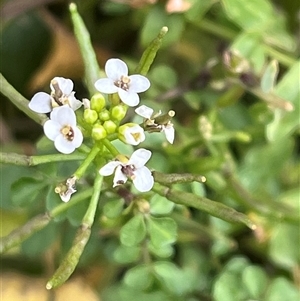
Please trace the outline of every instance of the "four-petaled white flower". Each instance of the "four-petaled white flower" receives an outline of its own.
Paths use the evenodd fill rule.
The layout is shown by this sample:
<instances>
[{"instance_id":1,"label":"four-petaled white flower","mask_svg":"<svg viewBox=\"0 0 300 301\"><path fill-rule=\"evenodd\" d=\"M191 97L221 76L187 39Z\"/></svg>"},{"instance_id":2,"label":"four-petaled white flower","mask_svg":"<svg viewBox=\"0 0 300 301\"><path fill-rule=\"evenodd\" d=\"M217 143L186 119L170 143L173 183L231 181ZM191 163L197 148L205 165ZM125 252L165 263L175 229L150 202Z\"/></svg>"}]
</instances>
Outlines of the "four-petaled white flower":
<instances>
[{"instance_id":1,"label":"four-petaled white flower","mask_svg":"<svg viewBox=\"0 0 300 301\"><path fill-rule=\"evenodd\" d=\"M44 132L47 137L54 142L56 149L60 152L65 154L69 154L71 153L82 144L83 139L83 135L79 129L76 125L76 116L73 110L69 106L65 105L60 107L54 108L50 115L50 120L47 120L44 125Z\"/></svg>"},{"instance_id":2,"label":"four-petaled white flower","mask_svg":"<svg viewBox=\"0 0 300 301\"><path fill-rule=\"evenodd\" d=\"M161 118L161 111L160 111L156 114L154 114L154 110L144 105L143 105L134 110L136 113L141 116L145 118L145 123L144 121L145 129L146 131L153 132L164 132L166 138L169 143L173 144L175 135L175 131L172 123L170 119L175 115L175 112L171 110L165 116L165 118Z\"/></svg>"},{"instance_id":3,"label":"four-petaled white flower","mask_svg":"<svg viewBox=\"0 0 300 301\"><path fill-rule=\"evenodd\" d=\"M97 90L103 93L109 94L118 93L120 100L129 106L137 106L140 100L138 93L146 91L150 87L150 83L148 79L141 75L137 74L128 76L128 68L126 64L122 60L118 59L109 59L106 63L105 70L107 78L100 79L96 81L95 86Z\"/></svg>"},{"instance_id":4,"label":"four-petaled white flower","mask_svg":"<svg viewBox=\"0 0 300 301\"><path fill-rule=\"evenodd\" d=\"M154 182L151 172L145 165L151 157L151 151L142 148L137 150L131 155L130 159L125 158L127 157L122 156L122 161L118 160L109 162L100 169L99 172L102 176L107 176L111 175L115 172L113 187L126 183L127 179L130 178L133 182L134 186L141 192L149 191L152 189Z\"/></svg>"},{"instance_id":5,"label":"four-petaled white flower","mask_svg":"<svg viewBox=\"0 0 300 301\"><path fill-rule=\"evenodd\" d=\"M72 80L61 77L56 77L51 80L50 86L51 90L50 95L44 92L39 92L34 95L31 100L29 104L29 108L34 111L38 113L48 113L52 111L54 107L62 106L67 105L75 111L82 105L81 101L75 98L73 90L73 84Z\"/></svg>"}]
</instances>

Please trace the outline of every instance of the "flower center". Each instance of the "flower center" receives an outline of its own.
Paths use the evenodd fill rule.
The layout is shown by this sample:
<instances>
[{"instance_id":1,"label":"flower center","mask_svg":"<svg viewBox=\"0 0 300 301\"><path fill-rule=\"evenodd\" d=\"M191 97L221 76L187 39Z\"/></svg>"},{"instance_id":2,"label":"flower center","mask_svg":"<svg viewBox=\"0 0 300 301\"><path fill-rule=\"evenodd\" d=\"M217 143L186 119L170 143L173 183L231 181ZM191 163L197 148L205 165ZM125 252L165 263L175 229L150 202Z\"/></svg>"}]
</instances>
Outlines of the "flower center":
<instances>
[{"instance_id":1,"label":"flower center","mask_svg":"<svg viewBox=\"0 0 300 301\"><path fill-rule=\"evenodd\" d=\"M139 141L142 139L140 138L141 136L140 132L134 132L136 133L131 133L129 134L133 136L131 137L133 137L135 141Z\"/></svg>"},{"instance_id":2,"label":"flower center","mask_svg":"<svg viewBox=\"0 0 300 301\"><path fill-rule=\"evenodd\" d=\"M130 78L126 76L121 76L121 79L116 81L114 84L118 87L126 91L128 91L130 82Z\"/></svg>"},{"instance_id":3,"label":"flower center","mask_svg":"<svg viewBox=\"0 0 300 301\"><path fill-rule=\"evenodd\" d=\"M128 178L132 179L136 178L135 177L134 171L136 170L135 166L131 164L132 165L128 165L122 166L121 170L123 174L125 174Z\"/></svg>"},{"instance_id":4,"label":"flower center","mask_svg":"<svg viewBox=\"0 0 300 301\"><path fill-rule=\"evenodd\" d=\"M74 131L70 125L68 125L64 126L61 130L61 132L65 139L69 141L73 141L74 137Z\"/></svg>"}]
</instances>

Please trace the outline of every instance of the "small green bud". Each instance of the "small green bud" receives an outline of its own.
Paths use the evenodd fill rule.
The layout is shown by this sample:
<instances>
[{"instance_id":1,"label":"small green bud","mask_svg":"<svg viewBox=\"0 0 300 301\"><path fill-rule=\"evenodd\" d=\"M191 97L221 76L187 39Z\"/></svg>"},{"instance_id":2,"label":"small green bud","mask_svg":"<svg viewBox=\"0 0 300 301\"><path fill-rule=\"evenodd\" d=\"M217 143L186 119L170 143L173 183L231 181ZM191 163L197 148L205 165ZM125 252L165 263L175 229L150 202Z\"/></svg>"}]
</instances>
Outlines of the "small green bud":
<instances>
[{"instance_id":1,"label":"small green bud","mask_svg":"<svg viewBox=\"0 0 300 301\"><path fill-rule=\"evenodd\" d=\"M87 123L92 124L93 124L97 121L98 117L98 115L96 111L91 109L85 109L84 112L84 119Z\"/></svg>"},{"instance_id":2,"label":"small green bud","mask_svg":"<svg viewBox=\"0 0 300 301\"><path fill-rule=\"evenodd\" d=\"M101 121L105 121L110 120L110 113L109 111L105 109L106 110L102 110L99 114L99 118Z\"/></svg>"},{"instance_id":3,"label":"small green bud","mask_svg":"<svg viewBox=\"0 0 300 301\"><path fill-rule=\"evenodd\" d=\"M114 106L111 111L112 118L116 120L121 121L125 116L127 112L127 107L121 104L120 105Z\"/></svg>"},{"instance_id":4,"label":"small green bud","mask_svg":"<svg viewBox=\"0 0 300 301\"><path fill-rule=\"evenodd\" d=\"M99 140L104 139L107 135L107 133L105 129L102 125L98 124L95 124L92 129L92 138L95 140Z\"/></svg>"},{"instance_id":5,"label":"small green bud","mask_svg":"<svg viewBox=\"0 0 300 301\"><path fill-rule=\"evenodd\" d=\"M98 112L98 113L105 107L106 103L104 96L100 93L97 93L93 95L90 102L91 109L92 109Z\"/></svg>"},{"instance_id":6,"label":"small green bud","mask_svg":"<svg viewBox=\"0 0 300 301\"><path fill-rule=\"evenodd\" d=\"M110 134L115 133L117 128L117 126L113 121L109 120L108 120L104 122L103 126L109 135Z\"/></svg>"}]
</instances>

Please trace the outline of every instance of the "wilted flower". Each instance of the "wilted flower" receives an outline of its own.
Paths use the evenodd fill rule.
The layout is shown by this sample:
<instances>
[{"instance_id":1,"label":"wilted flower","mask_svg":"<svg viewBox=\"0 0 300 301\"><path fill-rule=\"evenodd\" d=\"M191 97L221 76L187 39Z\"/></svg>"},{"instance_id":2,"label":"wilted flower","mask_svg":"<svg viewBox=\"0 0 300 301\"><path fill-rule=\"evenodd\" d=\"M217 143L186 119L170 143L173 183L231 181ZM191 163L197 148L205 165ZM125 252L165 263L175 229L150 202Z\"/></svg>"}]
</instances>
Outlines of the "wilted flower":
<instances>
[{"instance_id":1,"label":"wilted flower","mask_svg":"<svg viewBox=\"0 0 300 301\"><path fill-rule=\"evenodd\" d=\"M73 110L66 105L65 106L54 108L50 115L50 120L46 121L44 125L44 132L47 137L54 142L54 144L57 150L62 153L67 154L71 153L82 144L83 139L83 135L79 129L76 125L76 116Z\"/></svg>"},{"instance_id":2,"label":"wilted flower","mask_svg":"<svg viewBox=\"0 0 300 301\"><path fill-rule=\"evenodd\" d=\"M139 101L139 97L138 93L146 91L150 86L149 80L145 77L141 75L137 74L128 76L128 68L126 64L122 60L118 59L109 59L106 63L105 70L107 78L100 79L96 81L95 86L97 90L103 93L109 94L118 93L120 100L129 106L134 106L138 105Z\"/></svg>"},{"instance_id":3,"label":"wilted flower","mask_svg":"<svg viewBox=\"0 0 300 301\"><path fill-rule=\"evenodd\" d=\"M145 130L149 132L164 132L167 139L169 143L173 144L174 140L175 132L171 119L175 114L174 110L170 110L167 114L161 116L161 111L155 114L153 109L148 107L144 105L138 107L135 111L137 114L145 118L144 125Z\"/></svg>"},{"instance_id":4,"label":"wilted flower","mask_svg":"<svg viewBox=\"0 0 300 301\"><path fill-rule=\"evenodd\" d=\"M50 95L44 92L39 92L34 95L29 104L29 108L34 111L38 113L47 113L51 112L53 108L60 106L67 105L75 111L82 105L82 102L75 98L73 90L73 84L72 80L61 77L56 77L51 80L50 86L51 90Z\"/></svg>"},{"instance_id":5,"label":"wilted flower","mask_svg":"<svg viewBox=\"0 0 300 301\"><path fill-rule=\"evenodd\" d=\"M137 150L131 155L130 159L124 156L120 156L114 161L109 162L100 169L99 173L103 176L108 176L115 173L113 183L113 187L126 183L127 179L130 178L138 191L145 192L151 190L154 184L154 180L150 170L144 166L147 163L151 156L151 151L142 148Z\"/></svg>"},{"instance_id":6,"label":"wilted flower","mask_svg":"<svg viewBox=\"0 0 300 301\"><path fill-rule=\"evenodd\" d=\"M68 202L70 199L72 194L76 192L76 186L75 186L77 178L74 176L72 177L67 179L66 182L59 185L55 188L55 192L59 194L60 197L63 202Z\"/></svg>"}]
</instances>

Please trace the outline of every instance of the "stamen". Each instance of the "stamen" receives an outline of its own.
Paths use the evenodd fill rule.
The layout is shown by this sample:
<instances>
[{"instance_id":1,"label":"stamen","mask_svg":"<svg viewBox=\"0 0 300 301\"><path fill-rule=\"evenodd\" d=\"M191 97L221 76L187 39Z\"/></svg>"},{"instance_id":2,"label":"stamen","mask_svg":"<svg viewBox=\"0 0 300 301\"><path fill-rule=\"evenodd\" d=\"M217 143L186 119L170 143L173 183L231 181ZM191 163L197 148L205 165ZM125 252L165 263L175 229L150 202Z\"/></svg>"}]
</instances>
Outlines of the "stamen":
<instances>
[{"instance_id":1,"label":"stamen","mask_svg":"<svg viewBox=\"0 0 300 301\"><path fill-rule=\"evenodd\" d=\"M73 141L74 137L74 131L71 126L67 125L65 126L61 129L61 132L66 140L71 141Z\"/></svg>"},{"instance_id":2,"label":"stamen","mask_svg":"<svg viewBox=\"0 0 300 301\"><path fill-rule=\"evenodd\" d=\"M128 91L129 88L130 78L126 76L121 76L121 79L116 81L114 84L118 87L126 91Z\"/></svg>"}]
</instances>

